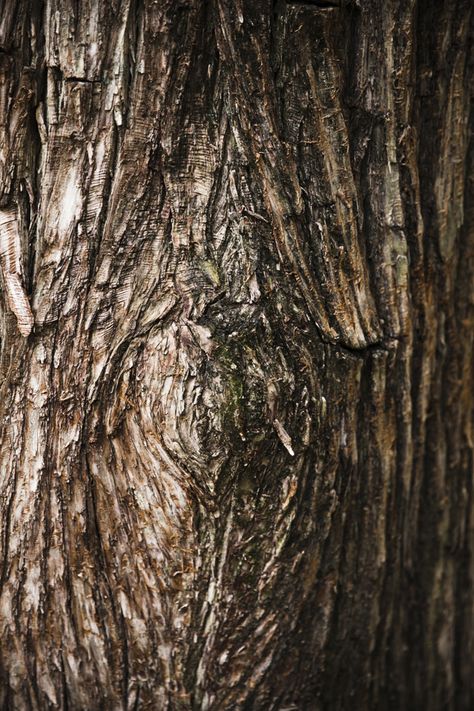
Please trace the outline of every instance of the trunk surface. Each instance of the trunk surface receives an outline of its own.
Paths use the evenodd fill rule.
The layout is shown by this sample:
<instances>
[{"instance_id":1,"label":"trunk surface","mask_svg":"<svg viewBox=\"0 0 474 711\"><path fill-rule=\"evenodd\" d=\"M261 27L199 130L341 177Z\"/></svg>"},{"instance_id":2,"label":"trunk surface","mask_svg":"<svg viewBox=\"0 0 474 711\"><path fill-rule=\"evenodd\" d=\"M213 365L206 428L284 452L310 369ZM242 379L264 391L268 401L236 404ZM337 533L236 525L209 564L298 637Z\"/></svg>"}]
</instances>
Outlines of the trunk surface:
<instances>
[{"instance_id":1,"label":"trunk surface","mask_svg":"<svg viewBox=\"0 0 474 711\"><path fill-rule=\"evenodd\" d=\"M474 705L473 465L474 437L474 274L471 11L470 0L355 0L350 4L273 0L0 0L0 263L1 267L0 428L0 708L7 711L164 709L314 711L389 709L470 710Z\"/></svg>"}]
</instances>

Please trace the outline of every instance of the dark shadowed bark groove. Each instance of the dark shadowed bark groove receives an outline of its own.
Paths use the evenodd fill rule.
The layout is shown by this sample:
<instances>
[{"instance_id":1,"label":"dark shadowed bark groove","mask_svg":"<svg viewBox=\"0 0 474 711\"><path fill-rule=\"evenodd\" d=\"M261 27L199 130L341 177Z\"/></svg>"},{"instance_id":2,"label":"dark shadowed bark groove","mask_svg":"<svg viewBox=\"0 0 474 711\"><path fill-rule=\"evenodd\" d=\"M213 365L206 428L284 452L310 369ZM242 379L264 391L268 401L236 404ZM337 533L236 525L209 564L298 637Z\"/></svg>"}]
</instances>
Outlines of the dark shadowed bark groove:
<instances>
[{"instance_id":1,"label":"dark shadowed bark groove","mask_svg":"<svg viewBox=\"0 0 474 711\"><path fill-rule=\"evenodd\" d=\"M7 710L84 709L253 709L335 711L339 709L467 710L474 707L473 473L474 369L472 77L472 25L470 0L408 0L288 3L268 0L0 0L0 263L1 267L0 514L0 708Z\"/></svg>"}]
</instances>

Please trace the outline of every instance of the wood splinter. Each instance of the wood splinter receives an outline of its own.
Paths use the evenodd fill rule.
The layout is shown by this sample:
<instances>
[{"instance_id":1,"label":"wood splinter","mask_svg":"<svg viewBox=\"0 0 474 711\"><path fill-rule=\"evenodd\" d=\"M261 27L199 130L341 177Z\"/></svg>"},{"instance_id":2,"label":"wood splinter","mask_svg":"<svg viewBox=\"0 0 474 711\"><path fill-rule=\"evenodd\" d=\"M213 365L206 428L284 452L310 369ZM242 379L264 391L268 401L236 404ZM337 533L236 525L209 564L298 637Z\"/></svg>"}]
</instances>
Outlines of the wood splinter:
<instances>
[{"instance_id":1,"label":"wood splinter","mask_svg":"<svg viewBox=\"0 0 474 711\"><path fill-rule=\"evenodd\" d=\"M16 210L10 209L0 210L0 264L3 276L6 293L7 303L16 317L18 328L22 336L26 337L30 334L34 324L34 319L24 285L21 255L21 245Z\"/></svg>"}]
</instances>

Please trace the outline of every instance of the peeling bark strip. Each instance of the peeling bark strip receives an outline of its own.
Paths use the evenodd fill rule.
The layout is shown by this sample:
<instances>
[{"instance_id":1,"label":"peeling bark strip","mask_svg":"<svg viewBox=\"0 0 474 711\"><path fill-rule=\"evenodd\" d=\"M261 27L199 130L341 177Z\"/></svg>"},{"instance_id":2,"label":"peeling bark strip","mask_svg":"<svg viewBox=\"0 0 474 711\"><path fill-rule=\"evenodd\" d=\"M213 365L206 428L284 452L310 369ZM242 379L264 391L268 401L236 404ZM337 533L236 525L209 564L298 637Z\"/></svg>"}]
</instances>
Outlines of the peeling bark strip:
<instances>
[{"instance_id":1,"label":"peeling bark strip","mask_svg":"<svg viewBox=\"0 0 474 711\"><path fill-rule=\"evenodd\" d=\"M0 261L8 303L17 320L18 328L22 336L27 337L30 333L33 327L34 320L23 282L23 273L21 261L21 245L16 214L15 210L0 210Z\"/></svg>"},{"instance_id":2,"label":"peeling bark strip","mask_svg":"<svg viewBox=\"0 0 474 711\"><path fill-rule=\"evenodd\" d=\"M405 0L307 3L264 0L80 0L5 0L0 5L0 257L3 301L18 319L19 334L5 312L0 321L0 703L1 711L192 710L290 711L390 710L468 711L474 707L474 267L472 110L472 6L467 0Z\"/></svg>"}]
</instances>

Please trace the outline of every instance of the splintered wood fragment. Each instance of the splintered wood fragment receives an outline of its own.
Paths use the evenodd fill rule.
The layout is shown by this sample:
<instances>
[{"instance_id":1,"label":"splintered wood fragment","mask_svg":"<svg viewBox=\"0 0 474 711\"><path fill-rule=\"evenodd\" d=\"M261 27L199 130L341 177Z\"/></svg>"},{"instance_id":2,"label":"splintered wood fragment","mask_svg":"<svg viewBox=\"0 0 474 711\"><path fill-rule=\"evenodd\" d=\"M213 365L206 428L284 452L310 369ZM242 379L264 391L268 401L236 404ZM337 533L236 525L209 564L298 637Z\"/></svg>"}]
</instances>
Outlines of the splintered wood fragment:
<instances>
[{"instance_id":1,"label":"splintered wood fragment","mask_svg":"<svg viewBox=\"0 0 474 711\"><path fill-rule=\"evenodd\" d=\"M278 419L274 419L273 424L277 434L280 440L291 456L294 456L294 451L292 445L292 441L290 436Z\"/></svg>"},{"instance_id":2,"label":"splintered wood fragment","mask_svg":"<svg viewBox=\"0 0 474 711\"><path fill-rule=\"evenodd\" d=\"M29 335L33 327L34 319L23 282L23 274L21 258L21 244L16 213L14 209L0 210L0 264L3 276L6 293L7 303L16 317L19 331L25 338Z\"/></svg>"}]
</instances>

